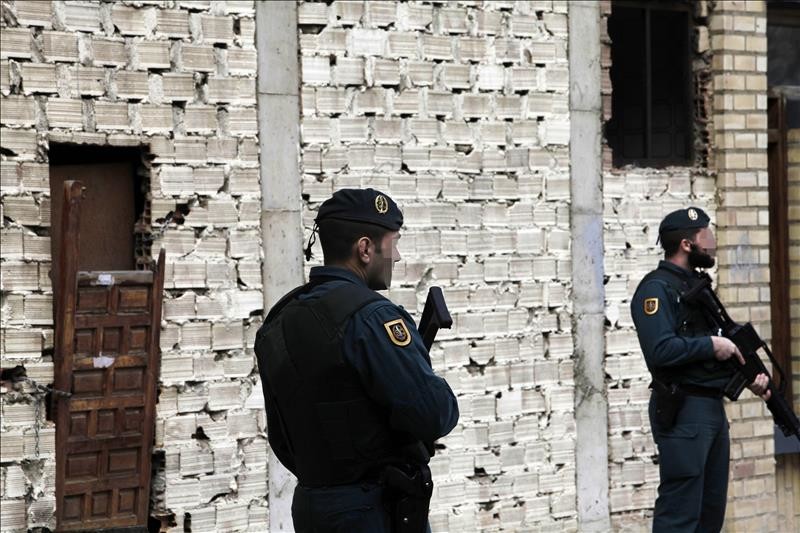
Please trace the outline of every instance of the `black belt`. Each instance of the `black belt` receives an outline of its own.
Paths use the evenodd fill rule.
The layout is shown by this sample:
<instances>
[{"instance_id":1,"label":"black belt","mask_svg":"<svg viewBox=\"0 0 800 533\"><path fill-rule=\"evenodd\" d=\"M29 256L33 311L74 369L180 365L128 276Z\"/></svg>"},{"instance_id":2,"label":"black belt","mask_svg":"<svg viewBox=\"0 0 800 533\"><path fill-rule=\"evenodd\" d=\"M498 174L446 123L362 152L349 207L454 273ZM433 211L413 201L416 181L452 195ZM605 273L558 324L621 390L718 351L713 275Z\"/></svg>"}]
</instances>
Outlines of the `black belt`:
<instances>
[{"instance_id":1,"label":"black belt","mask_svg":"<svg viewBox=\"0 0 800 533\"><path fill-rule=\"evenodd\" d=\"M723 392L721 389L690 384L678 384L679 389L687 395L720 399L723 397Z\"/></svg>"}]
</instances>

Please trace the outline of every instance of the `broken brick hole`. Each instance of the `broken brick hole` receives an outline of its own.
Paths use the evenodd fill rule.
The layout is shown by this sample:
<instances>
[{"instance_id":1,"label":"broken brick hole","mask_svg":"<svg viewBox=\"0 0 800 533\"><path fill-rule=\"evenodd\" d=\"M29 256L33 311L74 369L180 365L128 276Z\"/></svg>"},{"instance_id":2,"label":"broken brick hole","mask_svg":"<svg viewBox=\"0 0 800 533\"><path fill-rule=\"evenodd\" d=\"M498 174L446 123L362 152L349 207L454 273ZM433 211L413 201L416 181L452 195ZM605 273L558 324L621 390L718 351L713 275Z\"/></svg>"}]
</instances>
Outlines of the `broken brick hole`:
<instances>
[{"instance_id":1,"label":"broken brick hole","mask_svg":"<svg viewBox=\"0 0 800 533\"><path fill-rule=\"evenodd\" d=\"M6 368L0 369L0 381L6 381L14 383L20 381L26 377L26 370L22 365L18 365L12 368Z\"/></svg>"},{"instance_id":2,"label":"broken brick hole","mask_svg":"<svg viewBox=\"0 0 800 533\"><path fill-rule=\"evenodd\" d=\"M192 438L198 440L203 440L208 441L211 439L205 433L202 427L198 425L196 432L191 435Z\"/></svg>"}]
</instances>

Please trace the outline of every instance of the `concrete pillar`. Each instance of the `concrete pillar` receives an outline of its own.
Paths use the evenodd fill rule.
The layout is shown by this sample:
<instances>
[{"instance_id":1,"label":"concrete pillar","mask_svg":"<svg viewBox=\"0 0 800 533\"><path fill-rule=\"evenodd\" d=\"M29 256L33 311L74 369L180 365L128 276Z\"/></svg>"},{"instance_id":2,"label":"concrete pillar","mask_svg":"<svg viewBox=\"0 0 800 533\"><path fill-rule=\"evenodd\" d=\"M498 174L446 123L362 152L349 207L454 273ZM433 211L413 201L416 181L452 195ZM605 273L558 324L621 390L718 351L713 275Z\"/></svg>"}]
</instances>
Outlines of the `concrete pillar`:
<instances>
[{"instance_id":1,"label":"concrete pillar","mask_svg":"<svg viewBox=\"0 0 800 533\"><path fill-rule=\"evenodd\" d=\"M580 531L607 531L611 529L608 494L608 403L606 398L603 366L604 352L604 303L605 297L603 281L604 265L601 136L602 105L601 96L601 76L600 5L594 2L569 1L570 124L571 212L572 252L572 288L574 321L576 438L576 474L578 521Z\"/></svg>"},{"instance_id":2,"label":"concrete pillar","mask_svg":"<svg viewBox=\"0 0 800 533\"><path fill-rule=\"evenodd\" d=\"M293 1L256 2L256 44L258 56L258 81L257 90L260 174L262 198L261 225L262 229L264 302L266 311L285 293L303 283L301 200L301 178L299 168L299 123L300 119L297 14L297 3ZM279 462L270 449L269 458L269 510L271 531L293 531L291 516L291 501L296 480Z\"/></svg>"}]
</instances>

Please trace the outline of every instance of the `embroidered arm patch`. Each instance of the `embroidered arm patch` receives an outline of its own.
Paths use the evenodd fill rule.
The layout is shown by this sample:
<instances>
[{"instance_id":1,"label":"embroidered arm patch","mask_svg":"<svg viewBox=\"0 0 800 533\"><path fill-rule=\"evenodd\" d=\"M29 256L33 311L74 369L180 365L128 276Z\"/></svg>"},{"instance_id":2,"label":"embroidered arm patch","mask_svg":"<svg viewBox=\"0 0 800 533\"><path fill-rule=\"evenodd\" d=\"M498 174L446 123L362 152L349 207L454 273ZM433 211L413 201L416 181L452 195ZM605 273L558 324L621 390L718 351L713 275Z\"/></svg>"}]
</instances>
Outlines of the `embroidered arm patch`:
<instances>
[{"instance_id":1,"label":"embroidered arm patch","mask_svg":"<svg viewBox=\"0 0 800 533\"><path fill-rule=\"evenodd\" d=\"M648 298L644 300L643 308L646 315L654 315L658 312L659 308L659 298Z\"/></svg>"},{"instance_id":2,"label":"embroidered arm patch","mask_svg":"<svg viewBox=\"0 0 800 533\"><path fill-rule=\"evenodd\" d=\"M398 318L384 323L383 325L388 334L389 338L393 344L403 347L411 343L411 335L402 318Z\"/></svg>"}]
</instances>

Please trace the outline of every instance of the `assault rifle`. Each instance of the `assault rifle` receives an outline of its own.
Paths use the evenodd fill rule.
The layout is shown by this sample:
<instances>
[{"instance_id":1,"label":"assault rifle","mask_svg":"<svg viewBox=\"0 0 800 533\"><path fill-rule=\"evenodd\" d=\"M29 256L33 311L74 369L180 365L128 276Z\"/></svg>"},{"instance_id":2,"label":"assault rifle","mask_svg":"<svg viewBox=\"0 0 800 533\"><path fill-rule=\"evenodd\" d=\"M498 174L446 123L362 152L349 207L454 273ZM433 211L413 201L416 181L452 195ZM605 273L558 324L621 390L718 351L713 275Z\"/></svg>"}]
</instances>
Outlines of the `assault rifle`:
<instances>
[{"instance_id":1,"label":"assault rifle","mask_svg":"<svg viewBox=\"0 0 800 533\"><path fill-rule=\"evenodd\" d=\"M425 305L420 320L418 329L423 339L423 343L427 351L430 350L437 334L438 330L442 328L449 329L452 325L452 318L447 307L441 288L433 285L429 290ZM435 452L434 442L423 443L429 457L433 456ZM431 365L430 357L426 352L425 356L429 365Z\"/></svg>"},{"instance_id":2,"label":"assault rifle","mask_svg":"<svg viewBox=\"0 0 800 533\"><path fill-rule=\"evenodd\" d=\"M438 330L442 328L449 329L452 325L453 321L446 304L441 288L436 286L430 287L426 301L420 321L419 331L422 336L424 345L429 352L437 334Z\"/></svg>"},{"instance_id":3,"label":"assault rifle","mask_svg":"<svg viewBox=\"0 0 800 533\"><path fill-rule=\"evenodd\" d=\"M766 342L761 339L750 322L742 325L733 321L711 286L711 277L703 273L701 277L682 297L686 303L699 305L712 325L719 330L720 334L733 342L742 354L745 362L744 366L734 357L728 359L737 372L724 388L725 396L735 401L746 387L753 382L758 375L763 373L769 377L768 388L772 394L766 402L775 423L786 437L795 436L800 442L800 422L785 398L784 393L786 382L786 377L783 370L773 356ZM780 386L776 386L774 381L759 356L758 349L763 349L772 363L774 370L780 375Z\"/></svg>"},{"instance_id":4,"label":"assault rifle","mask_svg":"<svg viewBox=\"0 0 800 533\"><path fill-rule=\"evenodd\" d=\"M422 533L428 530L428 511L433 488L430 469L428 464L435 451L434 441L424 442L416 441L404 447L403 451L406 457L418 466L387 465L381 475L384 492L391 518L391 532L396 533ZM419 325L418 330L421 334L426 351L427 363L431 364L429 353L439 328L451 328L452 318L447 308L441 288L430 287Z\"/></svg>"}]
</instances>

